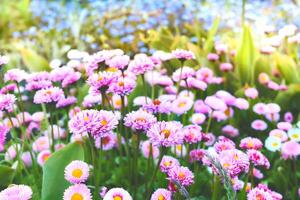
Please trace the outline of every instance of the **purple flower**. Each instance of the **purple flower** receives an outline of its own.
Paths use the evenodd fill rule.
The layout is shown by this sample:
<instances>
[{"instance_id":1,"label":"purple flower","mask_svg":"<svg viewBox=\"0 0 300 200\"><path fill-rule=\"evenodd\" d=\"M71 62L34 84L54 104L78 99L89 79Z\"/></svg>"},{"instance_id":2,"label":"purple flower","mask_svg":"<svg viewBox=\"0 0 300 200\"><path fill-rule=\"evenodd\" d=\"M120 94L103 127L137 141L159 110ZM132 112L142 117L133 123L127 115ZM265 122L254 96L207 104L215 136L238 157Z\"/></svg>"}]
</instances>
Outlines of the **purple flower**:
<instances>
[{"instance_id":1,"label":"purple flower","mask_svg":"<svg viewBox=\"0 0 300 200\"><path fill-rule=\"evenodd\" d=\"M174 50L171 52L172 56L173 56L178 59L183 60L195 59L195 56L193 52L186 50L181 49L178 49Z\"/></svg>"},{"instance_id":2,"label":"purple flower","mask_svg":"<svg viewBox=\"0 0 300 200\"><path fill-rule=\"evenodd\" d=\"M148 71L152 70L154 68L154 64L153 62L147 55L143 54L137 54L136 56L135 54L134 60L131 61L128 67L128 70L136 75L140 75L143 74Z\"/></svg>"},{"instance_id":3,"label":"purple flower","mask_svg":"<svg viewBox=\"0 0 300 200\"><path fill-rule=\"evenodd\" d=\"M270 163L266 157L260 152L254 149L249 149L248 151L247 149L247 154L250 161L251 162L255 165L253 166L263 166L267 169L271 168L270 167Z\"/></svg>"},{"instance_id":4,"label":"purple flower","mask_svg":"<svg viewBox=\"0 0 300 200\"><path fill-rule=\"evenodd\" d=\"M105 90L109 88L109 86L117 81L117 74L114 72L109 72L105 71L103 72L95 73L89 76L88 80L87 81L88 84L96 89Z\"/></svg>"},{"instance_id":5,"label":"purple flower","mask_svg":"<svg viewBox=\"0 0 300 200\"><path fill-rule=\"evenodd\" d=\"M109 90L107 91L112 92L121 96L125 96L130 94L134 89L136 86L136 81L134 80L130 77L124 77L124 79L122 76L118 77L117 81L111 84Z\"/></svg>"},{"instance_id":6,"label":"purple flower","mask_svg":"<svg viewBox=\"0 0 300 200\"><path fill-rule=\"evenodd\" d=\"M34 103L37 104L48 103L57 102L62 99L64 98L64 94L63 90L57 87L51 87L43 89L37 91L35 94L34 99Z\"/></svg>"},{"instance_id":7,"label":"purple flower","mask_svg":"<svg viewBox=\"0 0 300 200\"><path fill-rule=\"evenodd\" d=\"M156 122L156 118L152 114L142 110L137 110L139 111L134 111L127 114L124 119L124 125L131 128L136 131L147 131L150 127L150 126Z\"/></svg>"},{"instance_id":8,"label":"purple flower","mask_svg":"<svg viewBox=\"0 0 300 200\"><path fill-rule=\"evenodd\" d=\"M172 168L175 166L179 166L180 165L178 160L175 158L171 156L165 156L167 155L163 156L162 160L160 164L160 170L163 172L167 172Z\"/></svg>"},{"instance_id":9,"label":"purple flower","mask_svg":"<svg viewBox=\"0 0 300 200\"><path fill-rule=\"evenodd\" d=\"M25 79L26 79L27 74L24 70L16 69L11 69L7 71L4 76L4 81L6 82L11 81L15 81L19 83L20 82Z\"/></svg>"},{"instance_id":10,"label":"purple flower","mask_svg":"<svg viewBox=\"0 0 300 200\"><path fill-rule=\"evenodd\" d=\"M56 105L57 108L61 108L64 107L69 106L76 103L77 102L77 98L72 96L65 98L59 100Z\"/></svg>"},{"instance_id":11,"label":"purple flower","mask_svg":"<svg viewBox=\"0 0 300 200\"><path fill-rule=\"evenodd\" d=\"M11 112L13 111L14 104L16 100L16 99L15 95L11 94L0 94L0 111L4 111Z\"/></svg>"},{"instance_id":12,"label":"purple flower","mask_svg":"<svg viewBox=\"0 0 300 200\"><path fill-rule=\"evenodd\" d=\"M168 179L170 179L172 181L176 181L180 183L180 184L184 186L188 186L194 183L194 176L193 172L192 172L186 167L179 166L175 166L169 170L168 173Z\"/></svg>"},{"instance_id":13,"label":"purple flower","mask_svg":"<svg viewBox=\"0 0 300 200\"><path fill-rule=\"evenodd\" d=\"M167 122L163 121L161 122L157 122L153 124L147 132L147 136L149 137L151 143L158 146L164 146L166 147L173 146L178 144L182 144L184 136L182 132L181 133L182 125L182 124L176 121L169 121Z\"/></svg>"},{"instance_id":14,"label":"purple flower","mask_svg":"<svg viewBox=\"0 0 300 200\"><path fill-rule=\"evenodd\" d=\"M128 65L130 60L130 57L126 55L118 55L120 56L116 56L111 59L107 61L106 62L107 65L112 68L116 68L121 70L125 69Z\"/></svg>"}]
</instances>

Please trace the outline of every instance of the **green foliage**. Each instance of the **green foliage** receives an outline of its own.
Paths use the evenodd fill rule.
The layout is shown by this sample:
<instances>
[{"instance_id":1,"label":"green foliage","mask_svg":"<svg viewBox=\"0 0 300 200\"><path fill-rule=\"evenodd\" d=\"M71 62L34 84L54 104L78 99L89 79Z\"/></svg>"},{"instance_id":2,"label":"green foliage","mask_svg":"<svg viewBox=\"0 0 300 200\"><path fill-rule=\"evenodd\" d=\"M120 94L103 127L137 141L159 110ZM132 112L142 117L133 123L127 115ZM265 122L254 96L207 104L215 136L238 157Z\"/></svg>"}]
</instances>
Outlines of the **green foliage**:
<instances>
[{"instance_id":1,"label":"green foliage","mask_svg":"<svg viewBox=\"0 0 300 200\"><path fill-rule=\"evenodd\" d=\"M256 56L256 51L252 37L250 28L248 25L244 25L243 30L242 36L240 41L240 45L238 51L237 50L236 61L237 73L239 77L239 79L242 85L247 84L245 83L251 84L254 78L253 76L254 74L254 67Z\"/></svg>"},{"instance_id":2,"label":"green foliage","mask_svg":"<svg viewBox=\"0 0 300 200\"><path fill-rule=\"evenodd\" d=\"M51 155L48 160L43 167L43 171L42 196L41 200L46 200L61 199L63 195L64 190L70 185L64 178L64 169L71 161L76 160L84 160L84 152L83 145L78 143L70 143L65 147Z\"/></svg>"},{"instance_id":3,"label":"green foliage","mask_svg":"<svg viewBox=\"0 0 300 200\"><path fill-rule=\"evenodd\" d=\"M15 174L15 170L7 166L1 165L0 166L0 187L6 187L10 184L11 184Z\"/></svg>"},{"instance_id":4,"label":"green foliage","mask_svg":"<svg viewBox=\"0 0 300 200\"><path fill-rule=\"evenodd\" d=\"M299 70L296 65L295 61L289 56L281 54L277 54L275 55L276 65L277 67L287 84L288 83L299 83Z\"/></svg>"}]
</instances>

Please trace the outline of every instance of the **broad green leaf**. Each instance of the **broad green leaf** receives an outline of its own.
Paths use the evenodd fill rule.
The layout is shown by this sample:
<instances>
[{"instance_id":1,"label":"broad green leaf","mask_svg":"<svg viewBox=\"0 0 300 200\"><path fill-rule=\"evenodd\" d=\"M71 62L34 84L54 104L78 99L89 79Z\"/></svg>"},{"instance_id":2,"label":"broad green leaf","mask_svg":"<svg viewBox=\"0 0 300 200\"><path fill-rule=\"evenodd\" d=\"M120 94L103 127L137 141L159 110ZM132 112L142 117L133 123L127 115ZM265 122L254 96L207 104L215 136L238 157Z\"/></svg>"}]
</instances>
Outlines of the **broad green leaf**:
<instances>
[{"instance_id":1,"label":"broad green leaf","mask_svg":"<svg viewBox=\"0 0 300 200\"><path fill-rule=\"evenodd\" d=\"M64 178L64 169L71 161L76 160L84 160L84 150L82 144L78 143L71 143L66 146L60 150L54 153L48 160L43 167L43 172L42 195L42 200L47 200L62 199L64 190L70 185Z\"/></svg>"},{"instance_id":2,"label":"broad green leaf","mask_svg":"<svg viewBox=\"0 0 300 200\"><path fill-rule=\"evenodd\" d=\"M277 67L280 72L287 83L296 83L300 81L299 78L298 70L296 64L292 58L286 55L278 54L275 55L276 65Z\"/></svg>"},{"instance_id":3,"label":"broad green leaf","mask_svg":"<svg viewBox=\"0 0 300 200\"><path fill-rule=\"evenodd\" d=\"M254 66L256 54L256 51L252 37L250 27L244 24L242 36L239 48L237 52L236 59L236 70L242 85L248 83L248 84L252 83L254 74Z\"/></svg>"},{"instance_id":4,"label":"broad green leaf","mask_svg":"<svg viewBox=\"0 0 300 200\"><path fill-rule=\"evenodd\" d=\"M46 59L39 55L34 51L30 49L24 48L19 48L19 49L21 53L22 59L27 68L32 72L45 71L51 70L50 69L49 63L46 60Z\"/></svg>"},{"instance_id":5,"label":"broad green leaf","mask_svg":"<svg viewBox=\"0 0 300 200\"><path fill-rule=\"evenodd\" d=\"M7 166L1 165L0 166L0 186L4 186L5 187L12 183L13 178L15 173L14 169L11 168Z\"/></svg>"},{"instance_id":6,"label":"broad green leaf","mask_svg":"<svg viewBox=\"0 0 300 200\"><path fill-rule=\"evenodd\" d=\"M279 92L275 99L275 102L279 104L283 109L294 110L292 111L296 112L300 110L299 106L300 96L300 84L290 84L288 90L286 91Z\"/></svg>"}]
</instances>

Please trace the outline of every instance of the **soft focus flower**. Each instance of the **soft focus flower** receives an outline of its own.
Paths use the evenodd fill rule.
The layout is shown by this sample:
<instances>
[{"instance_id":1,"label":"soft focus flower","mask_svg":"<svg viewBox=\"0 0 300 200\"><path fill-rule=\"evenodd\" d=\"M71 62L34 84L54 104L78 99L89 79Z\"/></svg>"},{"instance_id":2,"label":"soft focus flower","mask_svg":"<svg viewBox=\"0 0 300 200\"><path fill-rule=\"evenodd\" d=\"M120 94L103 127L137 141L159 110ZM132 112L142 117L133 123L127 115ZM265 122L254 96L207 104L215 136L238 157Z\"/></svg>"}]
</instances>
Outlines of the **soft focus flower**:
<instances>
[{"instance_id":1,"label":"soft focus flower","mask_svg":"<svg viewBox=\"0 0 300 200\"><path fill-rule=\"evenodd\" d=\"M56 108L62 108L68 106L69 106L76 103L77 102L77 98L72 96L69 97L60 99L57 103L56 106Z\"/></svg>"},{"instance_id":2,"label":"soft focus flower","mask_svg":"<svg viewBox=\"0 0 300 200\"><path fill-rule=\"evenodd\" d=\"M4 111L11 112L13 111L14 104L16 100L16 99L15 95L11 94L0 94L0 111Z\"/></svg>"},{"instance_id":3,"label":"soft focus flower","mask_svg":"<svg viewBox=\"0 0 300 200\"><path fill-rule=\"evenodd\" d=\"M17 68L13 69L11 69L6 72L4 76L4 81L6 82L10 81L14 81L19 83L26 78L27 74L24 70L21 70Z\"/></svg>"},{"instance_id":4,"label":"soft focus flower","mask_svg":"<svg viewBox=\"0 0 300 200\"><path fill-rule=\"evenodd\" d=\"M136 75L144 74L144 73L153 69L154 65L153 61L146 55L144 54L136 54L133 60L129 63L128 70Z\"/></svg>"},{"instance_id":5,"label":"soft focus flower","mask_svg":"<svg viewBox=\"0 0 300 200\"><path fill-rule=\"evenodd\" d=\"M273 136L278 138L283 142L289 139L288 138L288 137L286 132L282 130L278 129L272 129L274 130L270 131L269 136Z\"/></svg>"},{"instance_id":6,"label":"soft focus flower","mask_svg":"<svg viewBox=\"0 0 300 200\"><path fill-rule=\"evenodd\" d=\"M161 122L157 122L153 124L147 132L147 136L149 137L151 143L155 145L163 146L167 147L179 144L181 144L183 141L184 136L181 131L182 127L182 124L178 122L174 121L169 121L167 122L163 121Z\"/></svg>"},{"instance_id":7,"label":"soft focus flower","mask_svg":"<svg viewBox=\"0 0 300 200\"><path fill-rule=\"evenodd\" d=\"M201 141L202 139L202 135L201 130L203 129L199 126L195 125L187 125L189 126L185 126L182 131L184 135L184 138L185 142L192 144L193 143L197 143Z\"/></svg>"},{"instance_id":8,"label":"soft focus flower","mask_svg":"<svg viewBox=\"0 0 300 200\"><path fill-rule=\"evenodd\" d=\"M5 189L0 192L0 199L3 200L30 200L32 197L32 190L29 186L25 185L12 185Z\"/></svg>"},{"instance_id":9,"label":"soft focus flower","mask_svg":"<svg viewBox=\"0 0 300 200\"><path fill-rule=\"evenodd\" d=\"M36 152L40 152L44 150L48 150L50 146L51 141L50 141L48 136L42 136L40 137L39 137L34 141L32 145L32 149Z\"/></svg>"},{"instance_id":10,"label":"soft focus flower","mask_svg":"<svg viewBox=\"0 0 300 200\"><path fill-rule=\"evenodd\" d=\"M130 60L130 57L126 55L118 55L120 56L116 56L106 62L107 63L109 67L113 67L121 70L125 69L128 65Z\"/></svg>"},{"instance_id":11,"label":"soft focus flower","mask_svg":"<svg viewBox=\"0 0 300 200\"><path fill-rule=\"evenodd\" d=\"M5 125L0 123L0 152L4 150L4 147L7 133L9 132L9 128Z\"/></svg>"},{"instance_id":12,"label":"soft focus flower","mask_svg":"<svg viewBox=\"0 0 300 200\"><path fill-rule=\"evenodd\" d=\"M298 156L300 155L300 144L297 142L292 140L287 142L286 142L282 144L281 153L282 151L282 157L285 159L289 159L287 158L294 159Z\"/></svg>"},{"instance_id":13,"label":"soft focus flower","mask_svg":"<svg viewBox=\"0 0 300 200\"><path fill-rule=\"evenodd\" d=\"M37 91L34 97L34 103L37 104L48 103L57 102L62 99L64 98L64 94L63 90L57 87L50 87L48 88L42 89Z\"/></svg>"},{"instance_id":14,"label":"soft focus flower","mask_svg":"<svg viewBox=\"0 0 300 200\"><path fill-rule=\"evenodd\" d=\"M173 50L171 53L174 57L178 59L183 60L195 59L195 56L193 52L187 50L179 49L175 49L177 50Z\"/></svg>"},{"instance_id":15,"label":"soft focus flower","mask_svg":"<svg viewBox=\"0 0 300 200\"><path fill-rule=\"evenodd\" d=\"M239 130L231 125L225 125L222 129L222 133L230 137L237 137L239 134Z\"/></svg>"},{"instance_id":16,"label":"soft focus flower","mask_svg":"<svg viewBox=\"0 0 300 200\"><path fill-rule=\"evenodd\" d=\"M221 63L220 66L220 70L224 72L231 71L233 69L233 65L230 63Z\"/></svg>"},{"instance_id":17,"label":"soft focus flower","mask_svg":"<svg viewBox=\"0 0 300 200\"><path fill-rule=\"evenodd\" d=\"M173 101L172 104L171 108L173 113L180 115L184 113L185 113L192 108L193 104L193 100L188 97L179 97Z\"/></svg>"},{"instance_id":18,"label":"soft focus flower","mask_svg":"<svg viewBox=\"0 0 300 200\"><path fill-rule=\"evenodd\" d=\"M90 190L86 185L82 184L76 184L71 186L65 190L63 196L63 200L92 200L92 196Z\"/></svg>"},{"instance_id":19,"label":"soft focus flower","mask_svg":"<svg viewBox=\"0 0 300 200\"><path fill-rule=\"evenodd\" d=\"M186 66L181 67L183 68L179 68L173 73L172 78L175 82L176 82L187 79L188 78L194 75L195 73L194 69L191 68Z\"/></svg>"},{"instance_id":20,"label":"soft focus flower","mask_svg":"<svg viewBox=\"0 0 300 200\"><path fill-rule=\"evenodd\" d=\"M206 104L210 107L215 110L225 111L227 108L226 104L220 99L216 97L212 96L208 96L207 98L206 96L205 102L204 100L205 104Z\"/></svg>"},{"instance_id":21,"label":"soft focus flower","mask_svg":"<svg viewBox=\"0 0 300 200\"><path fill-rule=\"evenodd\" d=\"M84 162L79 160L74 160L76 161L73 161L69 164L66 166L65 171L65 179L71 183L75 184L78 183L82 183L86 181L89 175L89 168L88 164Z\"/></svg>"},{"instance_id":22,"label":"soft focus flower","mask_svg":"<svg viewBox=\"0 0 300 200\"><path fill-rule=\"evenodd\" d=\"M257 138L247 137L245 138L243 138L240 142L240 147L243 149L253 149L257 150L261 149L263 145L261 141Z\"/></svg>"},{"instance_id":23,"label":"soft focus flower","mask_svg":"<svg viewBox=\"0 0 300 200\"><path fill-rule=\"evenodd\" d=\"M105 195L103 199L104 200L132 200L132 198L128 192L122 188L113 188L109 190Z\"/></svg>"},{"instance_id":24,"label":"soft focus flower","mask_svg":"<svg viewBox=\"0 0 300 200\"><path fill-rule=\"evenodd\" d=\"M193 149L195 150L191 150L189 154L190 158L190 162L198 161L202 161L202 157L203 158L205 154L205 150L203 149Z\"/></svg>"},{"instance_id":25,"label":"soft focus flower","mask_svg":"<svg viewBox=\"0 0 300 200\"><path fill-rule=\"evenodd\" d=\"M300 141L300 128L292 128L288 130L288 135L290 139L298 142Z\"/></svg>"},{"instance_id":26,"label":"soft focus flower","mask_svg":"<svg viewBox=\"0 0 300 200\"><path fill-rule=\"evenodd\" d=\"M170 179L172 181L176 181L180 183L180 184L184 186L188 186L194 183L194 176L193 172L192 172L186 167L179 166L175 166L169 170L168 173L168 179Z\"/></svg>"},{"instance_id":27,"label":"soft focus flower","mask_svg":"<svg viewBox=\"0 0 300 200\"><path fill-rule=\"evenodd\" d=\"M195 124L199 125L204 123L206 119L206 116L204 114L200 113L194 113L191 118L191 122L194 124Z\"/></svg>"},{"instance_id":28,"label":"soft focus flower","mask_svg":"<svg viewBox=\"0 0 300 200\"><path fill-rule=\"evenodd\" d=\"M150 152L151 152L153 159L155 159L159 156L160 152L158 147L153 145L147 140L148 141L144 141L141 145L141 150L145 158L149 158Z\"/></svg>"},{"instance_id":29,"label":"soft focus flower","mask_svg":"<svg viewBox=\"0 0 300 200\"><path fill-rule=\"evenodd\" d=\"M248 172L249 166L250 165L249 160L247 155L241 151L236 149L229 149L231 150L227 150L221 151L219 155L218 156L219 161L222 166L228 173L231 177L234 177L238 175L243 172Z\"/></svg>"},{"instance_id":30,"label":"soft focus flower","mask_svg":"<svg viewBox=\"0 0 300 200\"><path fill-rule=\"evenodd\" d=\"M157 189L151 196L151 200L172 200L172 194L169 190L161 188Z\"/></svg>"},{"instance_id":31,"label":"soft focus flower","mask_svg":"<svg viewBox=\"0 0 300 200\"><path fill-rule=\"evenodd\" d=\"M273 136L269 136L265 141L265 147L269 150L273 152L277 151L281 149L281 139L277 137Z\"/></svg>"},{"instance_id":32,"label":"soft focus flower","mask_svg":"<svg viewBox=\"0 0 300 200\"><path fill-rule=\"evenodd\" d=\"M124 125L131 128L136 131L147 131L150 127L150 126L156 122L156 118L152 114L142 110L137 110L139 111L134 111L127 114L124 119Z\"/></svg>"},{"instance_id":33,"label":"soft focus flower","mask_svg":"<svg viewBox=\"0 0 300 200\"><path fill-rule=\"evenodd\" d=\"M256 88L249 88L245 89L245 96L249 98L254 99L258 97L258 92Z\"/></svg>"},{"instance_id":34,"label":"soft focus flower","mask_svg":"<svg viewBox=\"0 0 300 200\"><path fill-rule=\"evenodd\" d=\"M51 151L49 150L44 150L40 152L37 157L37 163L41 166L43 166L49 158L51 155Z\"/></svg>"},{"instance_id":35,"label":"soft focus flower","mask_svg":"<svg viewBox=\"0 0 300 200\"><path fill-rule=\"evenodd\" d=\"M266 122L265 122L262 120L255 120L251 123L251 127L255 130L262 131L267 129L267 125Z\"/></svg>"},{"instance_id":36,"label":"soft focus flower","mask_svg":"<svg viewBox=\"0 0 300 200\"><path fill-rule=\"evenodd\" d=\"M8 57L4 55L0 55L0 68L2 64L3 65L4 65L8 63L9 59Z\"/></svg>"},{"instance_id":37,"label":"soft focus flower","mask_svg":"<svg viewBox=\"0 0 300 200\"><path fill-rule=\"evenodd\" d=\"M255 165L253 166L263 166L267 169L269 169L270 165L270 162L268 160L261 152L254 149L249 149L248 151L247 149L247 154L250 161L251 162Z\"/></svg>"}]
</instances>

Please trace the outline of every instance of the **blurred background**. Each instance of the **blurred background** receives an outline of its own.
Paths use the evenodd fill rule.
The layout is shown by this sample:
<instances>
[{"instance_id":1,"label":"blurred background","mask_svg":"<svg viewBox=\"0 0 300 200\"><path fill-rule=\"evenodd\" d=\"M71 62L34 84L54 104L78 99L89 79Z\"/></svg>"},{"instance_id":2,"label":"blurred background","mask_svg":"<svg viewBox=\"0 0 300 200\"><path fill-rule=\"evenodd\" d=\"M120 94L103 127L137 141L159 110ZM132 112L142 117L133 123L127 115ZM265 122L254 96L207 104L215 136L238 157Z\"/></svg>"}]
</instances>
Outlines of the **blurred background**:
<instances>
[{"instance_id":1,"label":"blurred background","mask_svg":"<svg viewBox=\"0 0 300 200\"><path fill-rule=\"evenodd\" d=\"M223 40L235 46L237 42L233 39L242 29L242 21L247 21L252 27L255 37L259 37L267 29L278 29L287 24L300 25L300 14L297 0L264 0L201 0L187 0L183 1L171 0L154 1L150 0L127 0L123 1L115 0L98 1L88 0L57 1L39 0L1 0L0 25L0 54L7 54L10 59L9 67L20 67L35 71L49 69L49 62L53 59L65 60L67 52L71 49L78 49L82 51L94 52L104 48L120 48L129 53L143 52L150 53L155 49L168 51L175 48L184 46L188 42L199 46L203 43L203 39L207 38L208 32L214 25L219 30L215 40ZM261 41L256 38L256 42Z\"/></svg>"}]
</instances>

